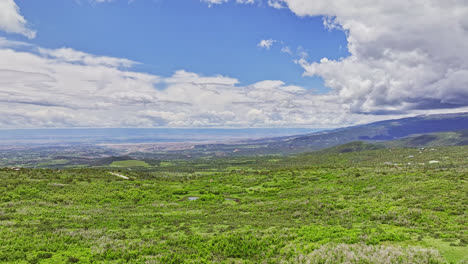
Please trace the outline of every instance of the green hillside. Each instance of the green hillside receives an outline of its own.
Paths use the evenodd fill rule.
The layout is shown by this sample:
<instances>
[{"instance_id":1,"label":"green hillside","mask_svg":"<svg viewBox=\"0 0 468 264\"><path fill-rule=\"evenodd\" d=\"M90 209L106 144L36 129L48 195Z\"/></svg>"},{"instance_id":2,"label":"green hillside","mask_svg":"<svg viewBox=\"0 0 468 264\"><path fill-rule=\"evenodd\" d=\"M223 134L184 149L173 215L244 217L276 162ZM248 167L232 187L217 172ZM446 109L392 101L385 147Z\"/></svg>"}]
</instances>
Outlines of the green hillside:
<instances>
[{"instance_id":1,"label":"green hillside","mask_svg":"<svg viewBox=\"0 0 468 264\"><path fill-rule=\"evenodd\" d=\"M193 150L189 151L191 155L197 155L204 156L216 153L221 153L227 156L261 155L270 154L283 154L300 153L321 150L353 142L360 141L369 143L386 142L427 134L459 131L468 129L468 113L459 113L455 114L426 115L400 119L388 120L362 125L342 128L304 135L253 140L239 144L208 144L196 146ZM439 140L437 146L467 145L466 132L463 140L457 140L453 141L447 140ZM419 146L433 139L422 137L409 145L394 143L396 147L402 146L415 147Z\"/></svg>"},{"instance_id":2,"label":"green hillside","mask_svg":"<svg viewBox=\"0 0 468 264\"><path fill-rule=\"evenodd\" d=\"M448 132L438 133L434 133L414 136L398 140L391 141L385 142L382 145L389 147L430 147L453 146L461 146L468 145L468 130L463 130L461 131Z\"/></svg>"},{"instance_id":3,"label":"green hillside","mask_svg":"<svg viewBox=\"0 0 468 264\"><path fill-rule=\"evenodd\" d=\"M360 152L370 150L376 150L384 148L384 146L359 141L357 142L353 142L333 147L320 151L320 153L341 153L356 152Z\"/></svg>"},{"instance_id":4,"label":"green hillside","mask_svg":"<svg viewBox=\"0 0 468 264\"><path fill-rule=\"evenodd\" d=\"M404 138L417 134L422 134L442 132L450 132L468 129L468 113L462 113L458 114L432 115L382 121L359 126L344 128L307 135L301 135L296 137L279 140L274 140L268 144L268 147L275 149L288 149L293 152L300 152L305 151L318 150L355 141L363 141L370 142L389 141Z\"/></svg>"},{"instance_id":5,"label":"green hillside","mask_svg":"<svg viewBox=\"0 0 468 264\"><path fill-rule=\"evenodd\" d=\"M468 255L468 225L466 195L468 191L468 147L438 148L434 151L413 149L383 149L365 150L369 145L356 143L329 153L319 152L284 158L278 157L250 157L207 159L194 161L178 160L157 167L136 169L122 173L130 179L124 179L101 169L68 169L64 170L40 169L0 169L0 262L5 263L329 263L341 263L353 256L355 263L466 263Z\"/></svg>"},{"instance_id":6,"label":"green hillside","mask_svg":"<svg viewBox=\"0 0 468 264\"><path fill-rule=\"evenodd\" d=\"M146 161L134 160L124 160L120 161L115 161L110 164L111 167L147 167L150 165L145 162Z\"/></svg>"}]
</instances>

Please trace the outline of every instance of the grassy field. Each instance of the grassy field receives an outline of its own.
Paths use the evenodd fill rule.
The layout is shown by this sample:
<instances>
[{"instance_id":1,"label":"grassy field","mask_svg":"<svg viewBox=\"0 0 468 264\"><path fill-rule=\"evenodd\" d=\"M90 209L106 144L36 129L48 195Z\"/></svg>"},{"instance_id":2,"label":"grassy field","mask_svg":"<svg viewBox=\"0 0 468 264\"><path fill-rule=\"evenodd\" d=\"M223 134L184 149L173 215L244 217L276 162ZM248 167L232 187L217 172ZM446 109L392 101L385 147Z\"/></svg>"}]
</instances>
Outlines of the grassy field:
<instances>
[{"instance_id":1,"label":"grassy field","mask_svg":"<svg viewBox=\"0 0 468 264\"><path fill-rule=\"evenodd\" d=\"M112 162L110 166L113 167L147 167L150 165L145 162L146 161L134 160L126 160L122 161L116 161Z\"/></svg>"},{"instance_id":2,"label":"grassy field","mask_svg":"<svg viewBox=\"0 0 468 264\"><path fill-rule=\"evenodd\" d=\"M305 154L288 158L270 157L200 160L195 162L173 161L164 166L123 172L130 180L122 179L109 174L109 170L88 168L60 170L42 169L0 170L0 263L87 263L98 262L121 263L343 263L348 260L352 263L468 263L468 226L467 222L468 166L468 146L419 151L415 149L380 149L361 152L342 153L338 151Z\"/></svg>"}]
</instances>

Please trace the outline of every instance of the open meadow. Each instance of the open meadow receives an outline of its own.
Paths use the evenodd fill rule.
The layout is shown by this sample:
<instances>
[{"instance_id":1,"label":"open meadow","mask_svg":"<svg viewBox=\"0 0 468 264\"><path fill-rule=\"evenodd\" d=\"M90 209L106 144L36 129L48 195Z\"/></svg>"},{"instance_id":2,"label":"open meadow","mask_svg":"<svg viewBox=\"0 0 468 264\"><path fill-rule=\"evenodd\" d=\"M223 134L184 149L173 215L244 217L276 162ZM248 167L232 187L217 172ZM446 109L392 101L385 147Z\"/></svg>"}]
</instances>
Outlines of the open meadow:
<instances>
[{"instance_id":1,"label":"open meadow","mask_svg":"<svg viewBox=\"0 0 468 264\"><path fill-rule=\"evenodd\" d=\"M120 162L118 166L131 165L145 165L140 167L124 168L108 167L58 170L46 169L1 169L0 177L0 263L84 263L99 262L122 263L342 263L346 259L354 263L466 263L468 255L467 195L468 191L468 147L450 147L431 150L405 149L382 149L359 152L327 151L290 157L258 157L205 159L191 162L175 161L159 167L150 167L140 162ZM109 172L119 173L128 176L129 180L117 177Z\"/></svg>"}]
</instances>

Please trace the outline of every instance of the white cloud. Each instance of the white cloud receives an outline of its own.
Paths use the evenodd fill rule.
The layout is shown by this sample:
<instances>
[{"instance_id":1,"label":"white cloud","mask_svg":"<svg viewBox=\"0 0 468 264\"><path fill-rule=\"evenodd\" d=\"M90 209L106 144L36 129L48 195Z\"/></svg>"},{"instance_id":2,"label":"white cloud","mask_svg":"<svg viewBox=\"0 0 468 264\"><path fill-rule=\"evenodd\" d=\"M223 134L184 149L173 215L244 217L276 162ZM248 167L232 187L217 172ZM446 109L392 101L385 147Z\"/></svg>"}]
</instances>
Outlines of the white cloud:
<instances>
[{"instance_id":1,"label":"white cloud","mask_svg":"<svg viewBox=\"0 0 468 264\"><path fill-rule=\"evenodd\" d=\"M13 0L0 0L0 30L10 33L14 33L23 35L31 39L36 37L36 32L28 28L26 19L20 14L19 8Z\"/></svg>"},{"instance_id":2,"label":"white cloud","mask_svg":"<svg viewBox=\"0 0 468 264\"><path fill-rule=\"evenodd\" d=\"M19 41L15 41L7 39L6 38L0 37L0 48L17 48L23 46L31 46L30 44L23 42Z\"/></svg>"},{"instance_id":3,"label":"white cloud","mask_svg":"<svg viewBox=\"0 0 468 264\"><path fill-rule=\"evenodd\" d=\"M207 4L211 7L214 4L222 4L227 2L230 0L201 0L202 2L209 3Z\"/></svg>"},{"instance_id":4,"label":"white cloud","mask_svg":"<svg viewBox=\"0 0 468 264\"><path fill-rule=\"evenodd\" d=\"M100 65L112 67L121 67L128 68L136 64L136 62L126 59L117 58L102 56L96 56L82 52L74 50L70 48L62 48L53 50L49 49L39 48L39 53L44 56L58 61L70 63L78 63L88 65Z\"/></svg>"},{"instance_id":5,"label":"white cloud","mask_svg":"<svg viewBox=\"0 0 468 264\"><path fill-rule=\"evenodd\" d=\"M265 39L267 40L262 40L256 45L261 48L270 49L272 45L276 42L276 40L270 39Z\"/></svg>"},{"instance_id":6,"label":"white cloud","mask_svg":"<svg viewBox=\"0 0 468 264\"><path fill-rule=\"evenodd\" d=\"M237 3L244 4L253 4L256 2L253 0L236 0Z\"/></svg>"},{"instance_id":7,"label":"white cloud","mask_svg":"<svg viewBox=\"0 0 468 264\"><path fill-rule=\"evenodd\" d=\"M160 126L175 127L306 127L331 127L363 123L401 116L400 114L383 116L353 113L353 101L335 91L329 94L315 94L313 90L308 90L298 86L290 85L278 80L266 80L251 84L241 86L237 79L221 75L207 76L181 70L168 77L136 72L126 67L135 64L129 60L89 54L69 49L61 49L53 50L21 45L17 51L14 44L0 48L0 127L5 128L48 127L156 127ZM465 74L456 77L463 79ZM411 113L426 113L415 111ZM324 65L328 62L323 60Z\"/></svg>"},{"instance_id":8,"label":"white cloud","mask_svg":"<svg viewBox=\"0 0 468 264\"><path fill-rule=\"evenodd\" d=\"M290 55L294 55L293 54L291 50L288 46L286 46L282 48L281 51L281 52L286 53Z\"/></svg>"},{"instance_id":9,"label":"white cloud","mask_svg":"<svg viewBox=\"0 0 468 264\"><path fill-rule=\"evenodd\" d=\"M465 45L468 41L468 6L465 0L438 0L428 1L412 0L378 1L359 0L351 2L344 0L269 0L268 4L275 8L287 7L298 16L322 16L324 27L330 30L343 30L347 35L349 57L336 60L309 61L307 52L299 46L296 54L300 58L294 61L303 67L305 76L318 76L324 79L326 85L331 88L339 101L349 107L349 111L356 113L372 113L376 114L408 112L414 110L441 109L454 109L468 106L468 50ZM268 49L273 45L274 40L262 40L257 46ZM287 48L283 47L282 52L290 53Z\"/></svg>"},{"instance_id":10,"label":"white cloud","mask_svg":"<svg viewBox=\"0 0 468 264\"><path fill-rule=\"evenodd\" d=\"M0 46L0 122L1 128L38 127L154 127L158 126L181 127L245 127L300 126L327 127L379 119L379 117L348 114L346 105L340 105L332 95L316 95L313 91L279 81L267 80L240 87L238 79L219 75L207 76L181 70L168 77L159 76L131 71L129 67L135 63L125 59L94 55L69 49L44 49L31 45L27 46L23 45L17 50L15 44L4 47ZM9 40L0 39L4 43Z\"/></svg>"},{"instance_id":11,"label":"white cloud","mask_svg":"<svg viewBox=\"0 0 468 264\"><path fill-rule=\"evenodd\" d=\"M284 8L283 4L281 3L284 1L280 0L268 0L268 5L276 9L280 9Z\"/></svg>"},{"instance_id":12,"label":"white cloud","mask_svg":"<svg viewBox=\"0 0 468 264\"><path fill-rule=\"evenodd\" d=\"M332 30L343 30L347 33L349 57L337 60L324 59L314 62L309 59L306 51L300 47L295 52L306 76L321 76L332 91L326 94L315 94L312 90L275 80L266 80L248 85L240 85L237 79L223 75L205 76L185 70L176 71L172 76L160 76L132 71L132 66L138 63L128 59L94 55L68 48L46 49L0 37L0 127L7 128L29 127L114 127L125 126L148 127L160 126L181 127L212 126L249 127L295 126L330 127L357 124L415 114L461 111L468 111L468 51L465 47L468 42L468 9L462 0L420 2L415 0L382 2L332 0L332 1L281 0L276 2L288 7L299 16L325 16L324 26ZM259 47L269 49L276 41L269 39L260 41ZM228 0L206 0L212 4L220 4ZM5 28L5 18L0 16L0 27ZM24 18L23 29L15 32L26 35ZM283 47L281 52L292 53L289 48Z\"/></svg>"},{"instance_id":13,"label":"white cloud","mask_svg":"<svg viewBox=\"0 0 468 264\"><path fill-rule=\"evenodd\" d=\"M210 86L210 85L217 86L233 86L238 83L237 79L226 77L219 75L212 77L202 77L197 74L185 71L186 70L180 70L175 72L173 76L165 79L165 82L170 84L175 83L186 83L199 85Z\"/></svg>"},{"instance_id":14,"label":"white cloud","mask_svg":"<svg viewBox=\"0 0 468 264\"><path fill-rule=\"evenodd\" d=\"M231 1L229 0L199 0L206 3L210 6L217 5L225 3ZM236 0L236 3L241 4L254 4L255 2L255 0Z\"/></svg>"},{"instance_id":15,"label":"white cloud","mask_svg":"<svg viewBox=\"0 0 468 264\"><path fill-rule=\"evenodd\" d=\"M324 27L343 30L347 33L348 47L351 56L340 60L332 60L324 59L319 62L309 62L305 57L298 61L305 70L305 76L321 76L326 83L353 112L381 113L403 111L414 109L428 109L462 107L468 106L468 50L465 46L468 41L468 6L464 0L436 1L403 0L387 1L374 1L360 0L351 2L343 0L319 0L315 1L299 0L280 0L299 16L325 16Z\"/></svg>"}]
</instances>

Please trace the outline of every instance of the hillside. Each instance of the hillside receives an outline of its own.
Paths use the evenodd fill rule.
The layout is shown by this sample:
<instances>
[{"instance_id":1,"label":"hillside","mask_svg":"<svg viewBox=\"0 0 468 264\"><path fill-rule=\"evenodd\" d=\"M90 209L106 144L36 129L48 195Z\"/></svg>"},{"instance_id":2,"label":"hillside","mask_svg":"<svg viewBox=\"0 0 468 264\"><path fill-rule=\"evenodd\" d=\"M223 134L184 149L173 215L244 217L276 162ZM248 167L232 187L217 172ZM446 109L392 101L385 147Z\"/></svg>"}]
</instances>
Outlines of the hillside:
<instances>
[{"instance_id":1,"label":"hillside","mask_svg":"<svg viewBox=\"0 0 468 264\"><path fill-rule=\"evenodd\" d=\"M238 156L256 154L278 154L297 153L321 150L340 145L358 141L370 143L392 141L409 137L412 137L406 141L395 142L395 146L405 146L407 141L411 144L407 146L422 146L424 142L434 141L435 146L443 146L466 145L468 142L465 138L466 132L455 132L468 129L468 113L426 115L400 119L382 121L358 126L348 127L315 133L288 137L272 138L249 141L243 144L233 145L223 144L201 145L197 146L193 152L200 152L210 153L221 152L227 155L234 155ZM437 133L441 132L454 132L438 136L437 140L431 136L422 136L422 134Z\"/></svg>"},{"instance_id":2,"label":"hillside","mask_svg":"<svg viewBox=\"0 0 468 264\"><path fill-rule=\"evenodd\" d=\"M398 139L410 136L416 134L423 134L437 132L444 132L468 129L468 113L462 113L460 114L429 115L393 120L389 120L358 126L344 128L318 133L290 138L284 140L274 141L268 144L268 148L273 148L288 149L296 151L307 150L317 150L333 146L347 143L355 141L364 141L369 142L386 141Z\"/></svg>"},{"instance_id":3,"label":"hillside","mask_svg":"<svg viewBox=\"0 0 468 264\"><path fill-rule=\"evenodd\" d=\"M433 133L412 136L400 139L373 143L368 143L361 141L352 142L336 146L319 151L318 153L336 153L359 152L370 150L375 150L383 148L411 148L434 147L461 146L468 145L468 130L463 130L461 131Z\"/></svg>"},{"instance_id":4,"label":"hillside","mask_svg":"<svg viewBox=\"0 0 468 264\"><path fill-rule=\"evenodd\" d=\"M117 168L99 169L0 169L0 263L11 263L344 263L350 255L354 256L354 263L399 263L403 264L424 263L466 263L468 248L466 206L468 146L439 148L435 151L412 149L384 149L364 150L372 146L365 143L352 143L332 153L315 152L287 157L252 157L208 159L193 161L175 161L162 166L119 172ZM440 160L438 164L429 164L430 160ZM363 151L349 153L347 149Z\"/></svg>"},{"instance_id":5,"label":"hillside","mask_svg":"<svg viewBox=\"0 0 468 264\"><path fill-rule=\"evenodd\" d=\"M331 153L343 153L356 152L360 152L370 150L375 150L384 148L384 146L360 141L348 143L345 144L336 146L326 149L325 149L318 152L324 154Z\"/></svg>"},{"instance_id":6,"label":"hillside","mask_svg":"<svg viewBox=\"0 0 468 264\"><path fill-rule=\"evenodd\" d=\"M59 168L86 166L109 166L116 161L114 165L131 160L140 160L146 163L139 163L133 162L134 166L143 165L158 166L161 160L196 160L200 158L211 158L274 155L278 156L324 150L345 144L356 142L363 142L328 150L338 152L349 152L360 151L384 147L423 147L462 146L468 144L468 112L458 114L433 115L383 121L359 126L349 127L315 133L293 136L268 138L264 139L239 141L235 143L228 141L220 143L192 143L185 147L164 149L150 143L146 144L100 145L88 144L84 145L32 146L15 146L3 148L0 158L0 166Z\"/></svg>"},{"instance_id":7,"label":"hillside","mask_svg":"<svg viewBox=\"0 0 468 264\"><path fill-rule=\"evenodd\" d=\"M389 147L429 147L452 146L461 146L468 145L468 130L461 130L463 131L446 132L425 134L421 135L417 135L401 139L391 141L383 142L382 145Z\"/></svg>"}]
</instances>

